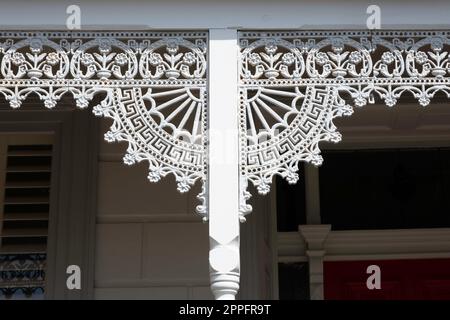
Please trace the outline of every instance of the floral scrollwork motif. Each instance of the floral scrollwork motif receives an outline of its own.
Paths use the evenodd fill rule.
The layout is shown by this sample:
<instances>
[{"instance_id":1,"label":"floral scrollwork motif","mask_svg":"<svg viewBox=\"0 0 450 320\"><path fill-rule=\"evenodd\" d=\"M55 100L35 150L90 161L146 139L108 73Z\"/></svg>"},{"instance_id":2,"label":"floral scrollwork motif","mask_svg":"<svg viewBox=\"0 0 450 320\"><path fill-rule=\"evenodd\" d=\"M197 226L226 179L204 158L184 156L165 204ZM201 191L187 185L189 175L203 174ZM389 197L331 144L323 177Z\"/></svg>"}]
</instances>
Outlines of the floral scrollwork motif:
<instances>
[{"instance_id":1,"label":"floral scrollwork motif","mask_svg":"<svg viewBox=\"0 0 450 320\"><path fill-rule=\"evenodd\" d=\"M351 39L338 37L325 39L316 44L309 50L306 61L307 71L310 77L326 78L330 75L335 78L343 78L348 76L353 77L362 77L369 76L372 69L372 60L368 51L364 49L363 45Z\"/></svg>"},{"instance_id":2,"label":"floral scrollwork motif","mask_svg":"<svg viewBox=\"0 0 450 320\"><path fill-rule=\"evenodd\" d=\"M280 76L287 79L297 79L301 77L305 69L304 59L303 58L300 51L288 42L278 39L264 39L260 41L257 41L247 48L245 50L242 55L242 63L243 67L241 73L244 78L255 79L261 78L262 76L268 79L274 79Z\"/></svg>"},{"instance_id":3,"label":"floral scrollwork motif","mask_svg":"<svg viewBox=\"0 0 450 320\"><path fill-rule=\"evenodd\" d=\"M40 79L43 77L50 79L62 79L67 76L69 69L69 61L68 57L57 43L43 37L35 37L23 40L11 45L5 53L1 62L1 75L6 79L21 79L26 77L32 79Z\"/></svg>"},{"instance_id":4,"label":"floral scrollwork motif","mask_svg":"<svg viewBox=\"0 0 450 320\"><path fill-rule=\"evenodd\" d=\"M448 38L440 37L431 37L420 41L410 48L407 55L406 60L407 71L410 76L425 77L430 75L434 77L441 78L449 74L450 72L450 59L449 52L444 49L444 47L450 45L450 42Z\"/></svg>"},{"instance_id":5,"label":"floral scrollwork motif","mask_svg":"<svg viewBox=\"0 0 450 320\"><path fill-rule=\"evenodd\" d=\"M164 76L169 79L174 80L183 77L187 79L204 77L206 70L206 61L204 56L206 48L205 42L199 39L195 45L180 38L170 38L161 40L152 44L144 50L140 64L140 71L143 78L154 79L159 79Z\"/></svg>"},{"instance_id":6,"label":"floral scrollwork motif","mask_svg":"<svg viewBox=\"0 0 450 320\"><path fill-rule=\"evenodd\" d=\"M115 39L105 38L99 38L90 41L82 45L76 50L71 62L71 72L75 78L85 79L89 79L95 76L103 80L111 78L113 76L117 79L133 79L138 71L138 64L136 56L132 50L124 43Z\"/></svg>"}]
</instances>

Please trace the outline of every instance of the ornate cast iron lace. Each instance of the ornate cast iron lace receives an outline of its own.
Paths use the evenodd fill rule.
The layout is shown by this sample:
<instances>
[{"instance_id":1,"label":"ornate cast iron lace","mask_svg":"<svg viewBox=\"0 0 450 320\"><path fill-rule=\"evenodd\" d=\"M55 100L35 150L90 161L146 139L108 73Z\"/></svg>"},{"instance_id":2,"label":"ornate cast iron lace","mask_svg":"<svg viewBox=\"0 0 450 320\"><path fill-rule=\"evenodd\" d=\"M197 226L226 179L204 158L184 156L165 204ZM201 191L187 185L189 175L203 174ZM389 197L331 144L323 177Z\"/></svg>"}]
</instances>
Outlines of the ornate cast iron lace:
<instances>
[{"instance_id":1,"label":"ornate cast iron lace","mask_svg":"<svg viewBox=\"0 0 450 320\"><path fill-rule=\"evenodd\" d=\"M103 100L93 108L93 114L113 119L113 124L104 137L108 142L119 141L128 141L128 148L123 160L128 166L146 159L149 163L148 180L155 182L169 174L174 175L180 192L186 192L198 180L206 181L205 155L207 118L206 112L207 33L203 32L1 32L0 37L0 92L13 108L18 108L29 95L36 94L47 108L54 108L63 95L73 95L77 107L86 109L95 95L103 96ZM198 197L204 202L197 209L201 214L206 215L204 190Z\"/></svg>"},{"instance_id":2,"label":"ornate cast iron lace","mask_svg":"<svg viewBox=\"0 0 450 320\"><path fill-rule=\"evenodd\" d=\"M46 254L36 253L32 254L4 254L0 255L0 300L15 298L25 298L42 299L45 289L45 280Z\"/></svg>"},{"instance_id":3,"label":"ornate cast iron lace","mask_svg":"<svg viewBox=\"0 0 450 320\"><path fill-rule=\"evenodd\" d=\"M299 178L297 170L299 160L318 165L322 163L319 147L321 141L340 141L341 137L333 123L333 118L351 115L353 111L352 105L359 107L381 100L388 106L394 106L400 97L407 94L416 98L420 105L425 106L439 93L450 97L450 48L449 31L319 31L315 32L240 32L240 145L241 211L243 215L250 212L248 182L252 182L262 194L269 192L273 175L278 174L294 184ZM205 183L207 174L207 102L207 33L201 32L1 32L0 37L0 92L13 108L18 108L29 95L37 95L47 108L53 108L64 95L72 95L78 108L86 108L96 95L103 98L93 109L95 115L113 119L113 124L105 136L106 141L127 141L129 146L123 162L130 165L145 160L149 162L149 180L155 182L170 174L174 175L179 191L185 192L198 180L203 181L203 192L197 197L202 201L197 210L206 217Z\"/></svg>"},{"instance_id":4,"label":"ornate cast iron lace","mask_svg":"<svg viewBox=\"0 0 450 320\"><path fill-rule=\"evenodd\" d=\"M333 123L333 118L352 115L353 109L350 104L360 107L381 99L388 107L394 106L402 95L411 95L424 107L439 93L450 99L450 32L446 31L347 31L331 32L319 31L315 32L240 32L240 155L241 193L241 215L251 211L251 206L246 203L250 195L247 189L248 181L252 182L261 194L268 194L273 175L278 174L293 184L299 179L297 171L299 160L319 165L323 162L318 145L322 141L340 142L341 136Z\"/></svg>"}]
</instances>

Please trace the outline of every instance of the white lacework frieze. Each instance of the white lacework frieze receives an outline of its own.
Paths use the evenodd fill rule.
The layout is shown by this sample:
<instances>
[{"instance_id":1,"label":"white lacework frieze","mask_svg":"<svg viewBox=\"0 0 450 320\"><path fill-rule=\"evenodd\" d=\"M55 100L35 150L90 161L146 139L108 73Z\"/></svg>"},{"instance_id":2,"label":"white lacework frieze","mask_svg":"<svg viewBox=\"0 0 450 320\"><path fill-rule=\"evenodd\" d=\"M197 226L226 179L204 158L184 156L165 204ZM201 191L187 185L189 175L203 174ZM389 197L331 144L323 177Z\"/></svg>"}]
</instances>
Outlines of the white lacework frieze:
<instances>
[{"instance_id":1,"label":"white lacework frieze","mask_svg":"<svg viewBox=\"0 0 450 320\"><path fill-rule=\"evenodd\" d=\"M241 194L242 214L248 213L252 208L245 202L251 195L246 191L248 180L252 182L262 194L269 192L273 175L277 174L287 179L290 184L298 181L298 161L304 161L319 165L323 162L318 145L322 141L340 142L341 136L332 122L335 117L352 115L352 105L359 107L380 101L391 107L403 96L414 97L420 105L427 106L436 95L450 97L450 31L308 31L288 32L240 32L240 88Z\"/></svg>"},{"instance_id":2,"label":"white lacework frieze","mask_svg":"<svg viewBox=\"0 0 450 320\"><path fill-rule=\"evenodd\" d=\"M0 92L11 107L18 108L31 95L37 96L46 108L53 109L64 95L72 95L78 108L86 108L99 92L104 98L101 103L93 107L93 114L113 119L113 124L104 137L108 142L119 141L129 142L124 162L129 165L146 160L149 164L148 180L156 182L170 173L174 176L180 192L186 192L197 180L206 181L206 151L207 107L206 103L207 67L207 33L203 32L1 32L0 37ZM197 210L206 217L205 187L198 197L202 202Z\"/></svg>"},{"instance_id":3,"label":"white lacework frieze","mask_svg":"<svg viewBox=\"0 0 450 320\"><path fill-rule=\"evenodd\" d=\"M425 77L438 78L443 78L449 75L450 65L448 54L448 48L450 44L448 32L436 32L421 33L401 32L396 36L388 32L351 32L347 34L341 31L338 35L322 36L323 32L298 33L274 33L267 35L263 33L258 34L252 33L248 36L242 32L240 43L242 49L241 62L241 82L250 84L254 80L275 80L284 79L302 82L307 79L312 79L314 83L326 79L333 79L345 82L349 79L370 79L421 78Z\"/></svg>"},{"instance_id":4,"label":"white lacework frieze","mask_svg":"<svg viewBox=\"0 0 450 320\"><path fill-rule=\"evenodd\" d=\"M84 33L12 33L8 32L0 34L0 51L2 58L0 69L3 79L99 79L103 80L114 79L124 79L128 80L141 79L155 80L166 79L172 80L183 79L204 79L206 71L206 38L204 33L170 33L156 34L135 33L140 37L129 38L132 34L90 32Z\"/></svg>"}]
</instances>

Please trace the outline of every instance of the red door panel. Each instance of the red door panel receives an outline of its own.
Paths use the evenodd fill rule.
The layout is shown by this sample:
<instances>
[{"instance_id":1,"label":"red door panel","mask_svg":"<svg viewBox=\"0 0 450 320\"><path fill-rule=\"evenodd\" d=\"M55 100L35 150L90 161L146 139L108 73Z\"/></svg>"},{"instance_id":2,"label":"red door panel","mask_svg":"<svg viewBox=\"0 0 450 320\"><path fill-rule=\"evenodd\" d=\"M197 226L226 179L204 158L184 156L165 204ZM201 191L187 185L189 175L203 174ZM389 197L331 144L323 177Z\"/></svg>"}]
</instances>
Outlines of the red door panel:
<instances>
[{"instance_id":1,"label":"red door panel","mask_svg":"<svg viewBox=\"0 0 450 320\"><path fill-rule=\"evenodd\" d=\"M328 261L324 263L324 293L325 299L342 300L392 300L405 299L409 300L418 299L441 300L450 300L450 259L411 259L406 260L350 261ZM377 289L369 290L366 285L366 280L371 275L366 273L368 265L378 265L381 270L381 289Z\"/></svg>"}]
</instances>

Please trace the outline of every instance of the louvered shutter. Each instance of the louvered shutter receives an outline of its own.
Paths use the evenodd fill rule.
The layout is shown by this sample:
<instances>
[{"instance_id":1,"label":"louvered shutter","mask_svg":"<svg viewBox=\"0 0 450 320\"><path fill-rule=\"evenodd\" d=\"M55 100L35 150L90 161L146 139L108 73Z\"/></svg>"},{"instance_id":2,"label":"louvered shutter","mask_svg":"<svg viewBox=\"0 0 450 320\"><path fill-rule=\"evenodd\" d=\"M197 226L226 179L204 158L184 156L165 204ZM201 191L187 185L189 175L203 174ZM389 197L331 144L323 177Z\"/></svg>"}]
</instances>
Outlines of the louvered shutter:
<instances>
[{"instance_id":1,"label":"louvered shutter","mask_svg":"<svg viewBox=\"0 0 450 320\"><path fill-rule=\"evenodd\" d=\"M0 236L0 291L2 299L19 298L43 298L44 289L46 258L46 249L48 230L50 203L51 170L52 158L52 144L24 144L20 144L8 143L4 146L5 168L3 188L2 216Z\"/></svg>"}]
</instances>

